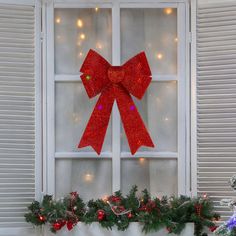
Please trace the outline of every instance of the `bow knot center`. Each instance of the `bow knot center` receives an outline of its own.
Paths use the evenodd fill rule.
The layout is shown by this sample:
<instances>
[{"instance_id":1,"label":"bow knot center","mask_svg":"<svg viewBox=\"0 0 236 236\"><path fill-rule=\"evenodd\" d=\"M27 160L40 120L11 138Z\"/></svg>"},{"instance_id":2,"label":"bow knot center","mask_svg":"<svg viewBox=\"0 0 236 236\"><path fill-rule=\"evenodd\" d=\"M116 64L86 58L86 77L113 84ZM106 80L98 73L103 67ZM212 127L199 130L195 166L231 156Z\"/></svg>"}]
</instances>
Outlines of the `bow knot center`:
<instances>
[{"instance_id":1,"label":"bow knot center","mask_svg":"<svg viewBox=\"0 0 236 236\"><path fill-rule=\"evenodd\" d=\"M108 76L109 80L113 83L118 83L122 81L124 77L125 73L125 72L121 66L113 66L109 68L108 71Z\"/></svg>"}]
</instances>

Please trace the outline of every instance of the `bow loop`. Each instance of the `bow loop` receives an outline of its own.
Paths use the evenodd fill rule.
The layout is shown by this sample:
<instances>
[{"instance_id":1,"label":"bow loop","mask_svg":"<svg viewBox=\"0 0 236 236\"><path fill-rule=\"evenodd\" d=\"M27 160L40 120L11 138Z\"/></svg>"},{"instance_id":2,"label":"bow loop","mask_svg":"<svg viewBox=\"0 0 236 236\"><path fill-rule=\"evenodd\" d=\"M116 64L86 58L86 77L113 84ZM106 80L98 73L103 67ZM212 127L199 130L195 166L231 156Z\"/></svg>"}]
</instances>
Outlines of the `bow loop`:
<instances>
[{"instance_id":1,"label":"bow loop","mask_svg":"<svg viewBox=\"0 0 236 236\"><path fill-rule=\"evenodd\" d=\"M87 93L90 98L95 96L100 93L107 85L109 81L107 74L108 68L112 66L101 56L96 52L90 49L84 61L80 70L83 74L80 76Z\"/></svg>"},{"instance_id":2,"label":"bow loop","mask_svg":"<svg viewBox=\"0 0 236 236\"><path fill-rule=\"evenodd\" d=\"M151 81L151 74L150 67L149 67L147 59L144 52L141 52L132 58L128 61L122 66L124 69L125 73L125 77L123 81L122 80L122 85L134 96L140 99L142 98L145 92Z\"/></svg>"}]
</instances>

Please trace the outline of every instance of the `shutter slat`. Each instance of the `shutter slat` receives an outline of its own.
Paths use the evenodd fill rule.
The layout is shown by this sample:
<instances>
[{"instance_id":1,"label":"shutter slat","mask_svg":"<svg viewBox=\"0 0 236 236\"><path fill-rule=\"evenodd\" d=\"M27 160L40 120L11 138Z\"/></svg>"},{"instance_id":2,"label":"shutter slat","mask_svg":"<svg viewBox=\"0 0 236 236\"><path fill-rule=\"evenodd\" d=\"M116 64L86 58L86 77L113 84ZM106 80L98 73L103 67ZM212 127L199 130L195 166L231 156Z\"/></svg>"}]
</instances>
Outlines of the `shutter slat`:
<instances>
[{"instance_id":1,"label":"shutter slat","mask_svg":"<svg viewBox=\"0 0 236 236\"><path fill-rule=\"evenodd\" d=\"M34 50L34 40L35 36L34 33L35 15L33 6L21 6L0 4L0 227L30 227L25 223L24 216L27 210L27 206L34 200L35 196L35 101Z\"/></svg>"},{"instance_id":2,"label":"shutter slat","mask_svg":"<svg viewBox=\"0 0 236 236\"><path fill-rule=\"evenodd\" d=\"M236 77L236 5L222 4L214 4L210 5L203 5L198 8L197 15L197 190L199 195L206 193L214 202L215 210L222 215L223 221L231 215L230 209L220 205L221 198L230 198L235 197L235 193L230 187L228 182L230 177L236 173Z\"/></svg>"}]
</instances>

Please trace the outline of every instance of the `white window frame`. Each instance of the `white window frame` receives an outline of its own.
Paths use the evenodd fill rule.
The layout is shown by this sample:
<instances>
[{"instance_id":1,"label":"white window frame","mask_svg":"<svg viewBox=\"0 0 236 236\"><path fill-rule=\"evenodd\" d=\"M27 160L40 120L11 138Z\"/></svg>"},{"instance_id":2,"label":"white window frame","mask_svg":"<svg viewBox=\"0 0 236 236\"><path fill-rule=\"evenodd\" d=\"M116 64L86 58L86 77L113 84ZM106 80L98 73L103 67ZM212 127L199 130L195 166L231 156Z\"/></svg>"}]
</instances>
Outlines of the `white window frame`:
<instances>
[{"instance_id":1,"label":"white window frame","mask_svg":"<svg viewBox=\"0 0 236 236\"><path fill-rule=\"evenodd\" d=\"M55 163L56 159L63 159L96 158L99 156L94 152L77 152L55 153L55 81L66 82L80 82L80 75L55 75L54 66L54 8L87 8L89 7L112 8L112 65L120 65L120 8L163 8L170 7L177 8L177 30L178 36L177 70L178 74L175 76L170 75L164 76L153 77L152 83L159 81L178 81L178 152L154 152L150 151L144 152L138 152L133 156L161 159L168 159L177 160L178 176L178 194L185 194L190 195L190 105L190 95L189 62L190 58L189 53L189 7L188 0L151 0L147 2L142 0L107 0L106 3L98 0L95 2L88 2L85 0L75 1L77 0L56 0L48 1L43 7L43 22L45 39L43 48L44 56L43 70L44 110L44 134L43 138L44 148L43 169L44 177L43 192L55 195ZM120 116L116 103L112 112L112 152L102 152L99 158L107 158L112 160L112 191L119 190L121 177L120 168L122 159L132 158L129 152L121 152L120 133Z\"/></svg>"},{"instance_id":2,"label":"white window frame","mask_svg":"<svg viewBox=\"0 0 236 236\"><path fill-rule=\"evenodd\" d=\"M191 55L191 180L192 192L192 196L197 196L197 93L197 84L196 86L197 80L197 73L196 62L197 58L196 51L196 24L197 4L197 0L191 0L191 28L192 34Z\"/></svg>"}]
</instances>

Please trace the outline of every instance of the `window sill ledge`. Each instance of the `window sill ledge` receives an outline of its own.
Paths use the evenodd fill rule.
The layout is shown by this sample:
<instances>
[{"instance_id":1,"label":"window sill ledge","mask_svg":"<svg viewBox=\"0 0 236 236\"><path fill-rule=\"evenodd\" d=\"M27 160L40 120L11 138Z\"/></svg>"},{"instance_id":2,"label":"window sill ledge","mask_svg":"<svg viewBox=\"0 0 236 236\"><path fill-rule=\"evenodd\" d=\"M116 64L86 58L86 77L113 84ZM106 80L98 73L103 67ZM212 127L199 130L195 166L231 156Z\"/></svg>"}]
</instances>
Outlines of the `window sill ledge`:
<instances>
[{"instance_id":1,"label":"window sill ledge","mask_svg":"<svg viewBox=\"0 0 236 236\"><path fill-rule=\"evenodd\" d=\"M162 229L157 232L150 233L146 234L142 232L142 226L138 223L130 223L129 228L125 231L119 231L114 228L112 230L107 230L103 228L98 224L100 223L93 223L90 225L86 225L83 223L79 223L74 229L69 232L66 227L57 233L56 236L125 236L129 235L142 236L173 236L176 234L169 234L167 230L166 229ZM185 228L179 236L193 236L194 234L194 224L190 223L188 223ZM45 227L43 236L55 236L56 235L54 234L50 233L48 228L46 227Z\"/></svg>"}]
</instances>

